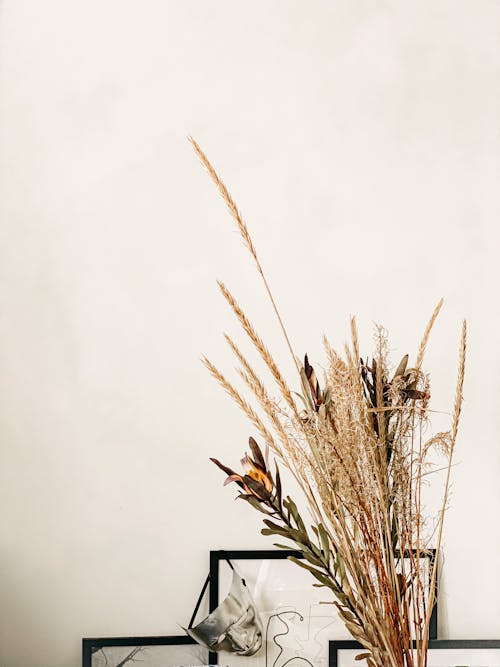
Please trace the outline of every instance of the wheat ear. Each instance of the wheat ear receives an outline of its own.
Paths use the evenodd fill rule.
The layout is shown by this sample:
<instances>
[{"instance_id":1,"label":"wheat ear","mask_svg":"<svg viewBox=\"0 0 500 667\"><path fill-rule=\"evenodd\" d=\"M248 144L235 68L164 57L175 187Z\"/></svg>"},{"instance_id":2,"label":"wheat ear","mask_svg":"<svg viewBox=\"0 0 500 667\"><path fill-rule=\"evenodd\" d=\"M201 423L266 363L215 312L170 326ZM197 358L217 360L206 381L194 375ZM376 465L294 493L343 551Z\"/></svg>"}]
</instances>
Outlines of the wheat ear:
<instances>
[{"instance_id":1,"label":"wheat ear","mask_svg":"<svg viewBox=\"0 0 500 667\"><path fill-rule=\"evenodd\" d=\"M276 316L297 370L300 376L300 368L295 355L288 335L281 316L259 259L254 245L245 222L236 204L224 183L197 142L191 137L187 137L198 157L216 186L224 201L231 215L235 221L245 245L252 256L255 262Z\"/></svg>"}]
</instances>

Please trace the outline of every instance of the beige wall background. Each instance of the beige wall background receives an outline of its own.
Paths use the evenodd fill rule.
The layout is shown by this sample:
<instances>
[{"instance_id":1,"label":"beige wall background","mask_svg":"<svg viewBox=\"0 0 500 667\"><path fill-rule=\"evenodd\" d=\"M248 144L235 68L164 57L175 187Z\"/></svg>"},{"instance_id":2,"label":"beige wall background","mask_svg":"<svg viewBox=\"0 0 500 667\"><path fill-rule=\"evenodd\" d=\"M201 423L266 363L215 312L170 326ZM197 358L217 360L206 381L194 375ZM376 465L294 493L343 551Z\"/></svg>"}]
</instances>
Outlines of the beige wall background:
<instances>
[{"instance_id":1,"label":"beige wall background","mask_svg":"<svg viewBox=\"0 0 500 667\"><path fill-rule=\"evenodd\" d=\"M287 370L291 371L284 347L254 270L214 189L196 161L185 138L190 132L199 140L222 173L246 216L297 350L321 365L323 331L339 346L348 336L348 315L357 313L365 351L371 352L373 321L388 327L395 356L414 352L427 319L440 296L447 300L428 353L427 367L432 371L435 409L447 410L452 402L460 321L467 316L470 329L464 415L445 539L445 570L442 583L440 633L443 638L500 637L500 559L499 278L499 2L485 0L365 1L117 0L4 0L1 9L1 70L0 417L1 439L0 492L0 664L4 667L77 667L82 636L175 634L188 619L206 573L209 548L264 548L271 543L259 535L259 518L244 505L233 502L234 490L222 487L223 476L207 461L210 454L237 465L250 430L243 418L215 386L199 361L204 352L230 373L234 364L219 334L238 331L216 290L215 278L225 279Z\"/></svg>"}]
</instances>

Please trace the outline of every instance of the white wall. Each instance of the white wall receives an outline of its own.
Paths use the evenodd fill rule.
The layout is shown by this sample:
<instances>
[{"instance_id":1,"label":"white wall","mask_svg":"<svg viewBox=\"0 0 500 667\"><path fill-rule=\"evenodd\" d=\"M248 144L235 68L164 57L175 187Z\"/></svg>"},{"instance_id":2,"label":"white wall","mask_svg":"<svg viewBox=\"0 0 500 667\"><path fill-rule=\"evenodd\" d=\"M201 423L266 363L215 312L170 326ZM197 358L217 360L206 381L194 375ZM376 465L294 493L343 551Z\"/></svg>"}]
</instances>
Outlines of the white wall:
<instances>
[{"instance_id":1,"label":"white wall","mask_svg":"<svg viewBox=\"0 0 500 667\"><path fill-rule=\"evenodd\" d=\"M256 276L219 199L184 138L192 132L224 175L247 218L297 348L321 363L321 335L325 330L339 346L347 336L347 315L357 312L366 350L370 352L372 321L383 322L391 332L395 354L412 353L434 304L442 294L447 301L426 361L433 374L435 409L447 409L452 399L460 319L469 318L470 338L463 424L446 535L441 630L442 637L500 637L500 484L498 232L500 4L486 0L379 1L103 0L3 0L1 12L2 68L0 307L1 530L0 535L0 664L4 667L77 667L82 636L176 633L188 619L206 571L208 549L270 546L258 533L259 518L233 499L234 490L222 487L223 476L207 461L211 454L236 465L250 430L242 417L215 386L198 360L205 352L229 371L234 363L221 343L221 330L237 331L214 286L217 276L228 281L286 367L288 360Z\"/></svg>"}]
</instances>

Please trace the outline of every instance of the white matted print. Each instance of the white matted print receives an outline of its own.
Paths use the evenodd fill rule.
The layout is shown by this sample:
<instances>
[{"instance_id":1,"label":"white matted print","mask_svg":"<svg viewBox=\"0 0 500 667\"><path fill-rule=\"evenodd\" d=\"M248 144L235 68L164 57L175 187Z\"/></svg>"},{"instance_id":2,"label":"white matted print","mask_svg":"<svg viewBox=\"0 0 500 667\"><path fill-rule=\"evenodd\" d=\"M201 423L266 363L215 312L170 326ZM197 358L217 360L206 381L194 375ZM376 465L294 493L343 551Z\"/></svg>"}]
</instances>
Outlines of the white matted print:
<instances>
[{"instance_id":1,"label":"white matted print","mask_svg":"<svg viewBox=\"0 0 500 667\"><path fill-rule=\"evenodd\" d=\"M150 637L83 639L83 667L146 667L194 667L208 665L208 651L188 638L183 636L178 637L171 636L167 637Z\"/></svg>"},{"instance_id":2,"label":"white matted print","mask_svg":"<svg viewBox=\"0 0 500 667\"><path fill-rule=\"evenodd\" d=\"M263 646L254 656L241 656L220 652L218 656L218 664L229 664L234 667L328 667L328 652L329 640L350 638L349 633L338 616L337 609L333 604L333 595L328 589L314 587L315 580L309 572L286 558L287 552L281 552L281 558L265 558L266 552L248 552L256 555L252 558L233 557L239 552L227 552L234 568L245 579L260 615L263 627ZM222 556L218 562L218 603L223 600L231 585L232 571Z\"/></svg>"}]
</instances>

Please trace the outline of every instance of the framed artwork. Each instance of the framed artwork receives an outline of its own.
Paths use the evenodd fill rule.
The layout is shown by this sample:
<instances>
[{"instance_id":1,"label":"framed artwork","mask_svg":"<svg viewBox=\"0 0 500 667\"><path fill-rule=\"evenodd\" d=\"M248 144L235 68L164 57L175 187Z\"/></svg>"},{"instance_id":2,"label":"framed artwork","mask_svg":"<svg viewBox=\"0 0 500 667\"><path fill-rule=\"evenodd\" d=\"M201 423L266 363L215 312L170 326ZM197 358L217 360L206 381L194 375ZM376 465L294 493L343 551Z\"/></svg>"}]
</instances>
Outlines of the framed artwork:
<instances>
[{"instance_id":1,"label":"framed artwork","mask_svg":"<svg viewBox=\"0 0 500 667\"><path fill-rule=\"evenodd\" d=\"M500 667L500 640L429 640L428 667ZM366 667L366 661L356 661L355 656L363 649L360 643L353 641L331 641L329 651L330 658L329 667Z\"/></svg>"},{"instance_id":2,"label":"framed artwork","mask_svg":"<svg viewBox=\"0 0 500 667\"><path fill-rule=\"evenodd\" d=\"M228 663L233 667L296 667L328 667L328 640L333 639L346 639L351 636L338 617L337 610L325 588L315 588L310 573L287 559L289 555L302 558L301 552L289 550L267 550L261 551L210 551L210 611L214 610L225 597L231 585L232 572L227 562L227 558L245 580L261 617L263 629L263 646L254 656L219 653L210 653L210 662L223 664Z\"/></svg>"},{"instance_id":3,"label":"framed artwork","mask_svg":"<svg viewBox=\"0 0 500 667\"><path fill-rule=\"evenodd\" d=\"M332 597L327 589L312 586L314 582L309 572L288 560L288 556L303 557L300 551L274 549L251 551L210 551L210 611L215 610L230 589L232 572L227 562L228 558L236 570L246 581L260 614L263 626L263 647L253 656L240 656L232 654L210 652L209 661L214 664L226 660L234 667L283 667L287 665L294 667L296 662L301 667L329 667L329 641L353 639L338 616L337 609L332 603ZM435 552L429 551L422 558L422 565L426 570L430 582L431 565L435 558ZM429 636L433 638L437 635L437 606L432 613Z\"/></svg>"},{"instance_id":4,"label":"framed artwork","mask_svg":"<svg viewBox=\"0 0 500 667\"><path fill-rule=\"evenodd\" d=\"M190 667L208 665L208 650L195 643L189 636L159 636L155 637L87 638L82 639L82 667L134 667L139 664L143 667Z\"/></svg>"}]
</instances>

